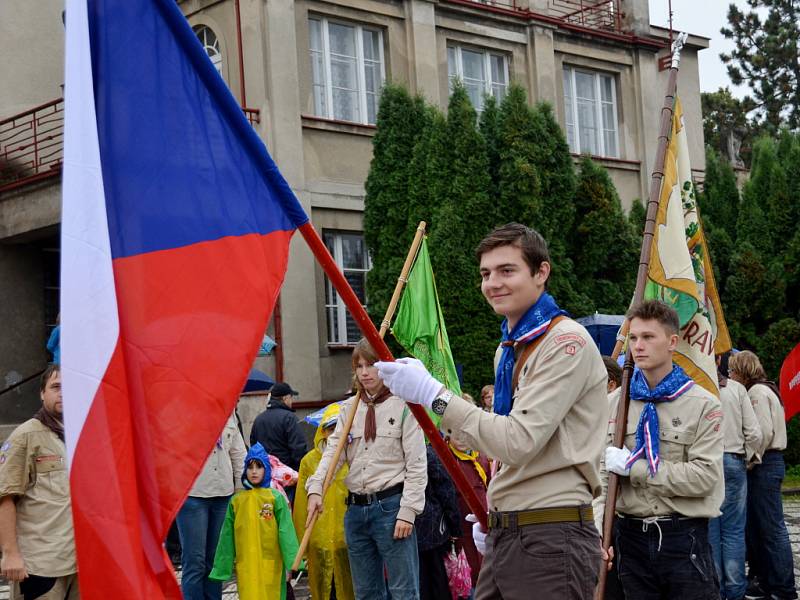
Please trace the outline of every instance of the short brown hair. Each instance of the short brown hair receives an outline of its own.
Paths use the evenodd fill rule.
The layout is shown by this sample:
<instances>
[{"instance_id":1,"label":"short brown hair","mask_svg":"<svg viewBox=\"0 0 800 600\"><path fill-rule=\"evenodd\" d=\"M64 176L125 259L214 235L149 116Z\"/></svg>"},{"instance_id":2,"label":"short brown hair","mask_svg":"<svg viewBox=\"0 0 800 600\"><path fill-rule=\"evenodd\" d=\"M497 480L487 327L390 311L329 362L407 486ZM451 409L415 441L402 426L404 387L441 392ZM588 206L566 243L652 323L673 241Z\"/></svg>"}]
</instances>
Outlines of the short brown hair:
<instances>
[{"instance_id":1,"label":"short brown hair","mask_svg":"<svg viewBox=\"0 0 800 600\"><path fill-rule=\"evenodd\" d=\"M608 381L614 381L617 387L621 386L622 374L622 370L616 360L609 356L602 356L608 375Z\"/></svg>"},{"instance_id":2,"label":"short brown hair","mask_svg":"<svg viewBox=\"0 0 800 600\"><path fill-rule=\"evenodd\" d=\"M636 318L644 320L653 320L657 321L671 334L677 334L680 329L680 324L678 314L674 309L663 302L658 300L645 300L631 307L626 315L629 322Z\"/></svg>"},{"instance_id":3,"label":"short brown hair","mask_svg":"<svg viewBox=\"0 0 800 600\"><path fill-rule=\"evenodd\" d=\"M40 392L44 392L47 384L53 375L53 374L58 373L60 374L60 365L53 363L54 364L49 364L42 374L40 380Z\"/></svg>"},{"instance_id":4,"label":"short brown hair","mask_svg":"<svg viewBox=\"0 0 800 600\"><path fill-rule=\"evenodd\" d=\"M353 373L354 389L364 392L356 374L356 371L360 358L371 365L380 360L374 349L366 338L361 338L353 348L351 362Z\"/></svg>"},{"instance_id":5,"label":"short brown hair","mask_svg":"<svg viewBox=\"0 0 800 600\"><path fill-rule=\"evenodd\" d=\"M550 258L547 243L540 233L533 229L521 224L512 222L496 228L483 239L476 248L476 256L479 262L484 253L500 247L510 245L520 248L524 259L528 266L532 275L536 274L543 262L550 262Z\"/></svg>"},{"instance_id":6,"label":"short brown hair","mask_svg":"<svg viewBox=\"0 0 800 600\"><path fill-rule=\"evenodd\" d=\"M765 380L767 379L765 371L757 355L750 351L744 350L731 356L728 363L728 369L729 373L735 372L741 379L744 386L748 388L756 382Z\"/></svg>"}]
</instances>

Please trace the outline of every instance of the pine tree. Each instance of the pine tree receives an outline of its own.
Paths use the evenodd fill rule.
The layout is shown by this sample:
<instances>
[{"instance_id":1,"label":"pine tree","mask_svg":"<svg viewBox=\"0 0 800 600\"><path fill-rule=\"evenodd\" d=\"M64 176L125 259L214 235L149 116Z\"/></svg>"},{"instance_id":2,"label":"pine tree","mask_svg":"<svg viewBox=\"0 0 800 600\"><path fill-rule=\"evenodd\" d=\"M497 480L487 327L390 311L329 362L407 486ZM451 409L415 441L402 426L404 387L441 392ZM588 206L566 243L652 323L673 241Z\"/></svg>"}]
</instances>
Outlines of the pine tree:
<instances>
[{"instance_id":1,"label":"pine tree","mask_svg":"<svg viewBox=\"0 0 800 600\"><path fill-rule=\"evenodd\" d=\"M639 253L636 237L623 211L617 192L606 170L592 161L589 157L582 157L575 198L576 221L571 242L571 256L574 261L576 278L583 283L585 291L595 304L595 310L605 313L622 314L627 308L634 290Z\"/></svg>"},{"instance_id":2,"label":"pine tree","mask_svg":"<svg viewBox=\"0 0 800 600\"><path fill-rule=\"evenodd\" d=\"M698 204L705 228L710 229L709 222L715 227L719 227L735 234L740 198L735 174L731 166L725 161L721 160L718 153L707 146L706 153L706 168L702 194L698 194Z\"/></svg>"},{"instance_id":3,"label":"pine tree","mask_svg":"<svg viewBox=\"0 0 800 600\"><path fill-rule=\"evenodd\" d=\"M437 208L434 200L436 196L435 189L438 184L436 177L436 173L446 159L444 141L446 124L444 117L436 106L426 106L423 113L423 126L412 154L412 158L408 171L408 216L407 229L414 230L422 219L428 223L428 233L433 225L432 221Z\"/></svg>"},{"instance_id":4,"label":"pine tree","mask_svg":"<svg viewBox=\"0 0 800 600\"><path fill-rule=\"evenodd\" d=\"M383 89L377 117L377 129L373 141L373 156L365 187L364 231L366 244L372 258L373 266L367 278L367 289L369 313L376 323L382 320L415 231L408 228L408 210L406 201L408 194L408 167L411 161L414 147L423 119L420 103L412 99L404 87L388 83Z\"/></svg>"},{"instance_id":5,"label":"pine tree","mask_svg":"<svg viewBox=\"0 0 800 600\"><path fill-rule=\"evenodd\" d=\"M786 357L800 341L800 324L796 319L785 318L771 324L759 341L757 354L769 378L777 382L782 364Z\"/></svg>"},{"instance_id":6,"label":"pine tree","mask_svg":"<svg viewBox=\"0 0 800 600\"><path fill-rule=\"evenodd\" d=\"M646 208L641 199L635 198L632 203L628 216L628 220L631 227L637 243L637 247L641 249L643 235L646 218Z\"/></svg>"},{"instance_id":7,"label":"pine tree","mask_svg":"<svg viewBox=\"0 0 800 600\"><path fill-rule=\"evenodd\" d=\"M432 262L442 309L446 323L455 363L462 365L464 389L475 392L494 379L491 360L497 343L499 320L491 312L481 294L477 265L473 252L479 242L495 225L496 203L489 195L490 182L486 147L476 125L476 114L463 86L455 85L449 104L442 153L444 159L434 176L440 184L434 190L434 200L439 207L434 219L429 241Z\"/></svg>"},{"instance_id":8,"label":"pine tree","mask_svg":"<svg viewBox=\"0 0 800 600\"><path fill-rule=\"evenodd\" d=\"M493 198L499 198L499 191L500 187L499 182L500 150L501 146L500 135L500 111L494 96L487 95L484 101L483 110L480 116L479 125L479 130L485 141L491 181L491 188L490 192Z\"/></svg>"}]
</instances>

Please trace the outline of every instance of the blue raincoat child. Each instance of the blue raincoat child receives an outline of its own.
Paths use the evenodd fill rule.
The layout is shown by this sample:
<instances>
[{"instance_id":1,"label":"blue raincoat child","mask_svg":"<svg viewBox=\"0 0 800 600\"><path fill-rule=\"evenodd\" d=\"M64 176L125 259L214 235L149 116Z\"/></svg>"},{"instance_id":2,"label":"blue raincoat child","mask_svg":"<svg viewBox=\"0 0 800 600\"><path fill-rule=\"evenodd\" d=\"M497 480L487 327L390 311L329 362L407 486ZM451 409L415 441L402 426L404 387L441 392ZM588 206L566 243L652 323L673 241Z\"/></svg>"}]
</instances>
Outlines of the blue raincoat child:
<instances>
[{"instance_id":1,"label":"blue raincoat child","mask_svg":"<svg viewBox=\"0 0 800 600\"><path fill-rule=\"evenodd\" d=\"M299 547L292 521L291 510L285 498L278 492L270 488L271 474L269 455L260 443L256 443L249 451L245 459L242 481L246 489L236 493L230 502L220 535L210 579L224 582L232 577L234 566L236 571L239 600L286 600L286 570L294 560ZM256 460L264 469L263 479L255 484L248 479L248 468Z\"/></svg>"}]
</instances>

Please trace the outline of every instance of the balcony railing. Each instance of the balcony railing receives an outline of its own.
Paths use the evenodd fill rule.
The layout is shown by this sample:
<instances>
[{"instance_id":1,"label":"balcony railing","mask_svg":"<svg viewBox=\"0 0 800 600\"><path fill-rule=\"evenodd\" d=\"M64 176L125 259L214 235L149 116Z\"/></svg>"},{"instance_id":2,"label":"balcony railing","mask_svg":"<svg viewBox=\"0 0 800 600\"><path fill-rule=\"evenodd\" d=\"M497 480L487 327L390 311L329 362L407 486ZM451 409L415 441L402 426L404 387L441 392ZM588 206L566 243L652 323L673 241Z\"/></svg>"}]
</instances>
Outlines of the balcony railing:
<instances>
[{"instance_id":1,"label":"balcony railing","mask_svg":"<svg viewBox=\"0 0 800 600\"><path fill-rule=\"evenodd\" d=\"M58 175L61 170L63 155L63 99L59 98L9 118L0 121L0 191L11 189L38 180Z\"/></svg>"},{"instance_id":2,"label":"balcony railing","mask_svg":"<svg viewBox=\"0 0 800 600\"><path fill-rule=\"evenodd\" d=\"M571 24L592 29L605 30L619 33L622 29L622 14L620 10L620 0L549 0L549 14Z\"/></svg>"},{"instance_id":3,"label":"balcony railing","mask_svg":"<svg viewBox=\"0 0 800 600\"><path fill-rule=\"evenodd\" d=\"M41 180L56 176L61 173L63 157L63 144L64 108L63 99L59 98L9 118L0 121L0 193ZM255 127L260 121L260 110L252 108L241 108L250 124Z\"/></svg>"},{"instance_id":4,"label":"balcony railing","mask_svg":"<svg viewBox=\"0 0 800 600\"><path fill-rule=\"evenodd\" d=\"M468 2L480 5L503 8L506 9L511 9L513 10L518 8L517 4L517 0L467 0Z\"/></svg>"}]
</instances>

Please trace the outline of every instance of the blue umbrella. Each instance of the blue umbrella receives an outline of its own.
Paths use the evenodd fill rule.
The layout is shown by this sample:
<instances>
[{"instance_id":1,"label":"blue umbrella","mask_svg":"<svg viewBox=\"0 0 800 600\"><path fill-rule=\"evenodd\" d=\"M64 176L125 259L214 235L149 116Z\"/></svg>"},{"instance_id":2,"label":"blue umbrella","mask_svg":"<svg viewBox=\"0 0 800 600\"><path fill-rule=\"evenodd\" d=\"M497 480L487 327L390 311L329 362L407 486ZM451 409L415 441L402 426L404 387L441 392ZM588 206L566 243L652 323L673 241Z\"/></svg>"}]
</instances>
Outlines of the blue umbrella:
<instances>
[{"instance_id":1,"label":"blue umbrella","mask_svg":"<svg viewBox=\"0 0 800 600\"><path fill-rule=\"evenodd\" d=\"M250 373L242 391L244 392L267 391L271 389L275 382L274 380L265 373L257 369L251 369Z\"/></svg>"},{"instance_id":2,"label":"blue umbrella","mask_svg":"<svg viewBox=\"0 0 800 600\"><path fill-rule=\"evenodd\" d=\"M576 321L585 327L594 340L602 355L610 355L616 342L616 335L624 320L624 316L620 315L606 315L596 314L576 319Z\"/></svg>"},{"instance_id":3,"label":"blue umbrella","mask_svg":"<svg viewBox=\"0 0 800 600\"><path fill-rule=\"evenodd\" d=\"M304 421L316 427L320 426L325 410L331 405L326 405L326 406L304 417ZM342 405L344 402L344 400L337 402L337 404Z\"/></svg>"}]
</instances>

